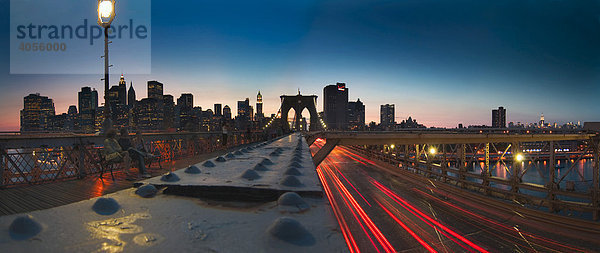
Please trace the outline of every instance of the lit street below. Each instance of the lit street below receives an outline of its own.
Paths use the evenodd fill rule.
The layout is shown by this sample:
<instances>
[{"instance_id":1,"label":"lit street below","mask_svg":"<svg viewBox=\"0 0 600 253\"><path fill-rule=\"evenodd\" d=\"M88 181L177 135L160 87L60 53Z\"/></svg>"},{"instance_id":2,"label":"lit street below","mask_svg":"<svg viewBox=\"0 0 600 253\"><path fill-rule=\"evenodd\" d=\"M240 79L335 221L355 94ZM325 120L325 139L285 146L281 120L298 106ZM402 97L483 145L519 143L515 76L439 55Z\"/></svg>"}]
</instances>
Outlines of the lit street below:
<instances>
[{"instance_id":1,"label":"lit street below","mask_svg":"<svg viewBox=\"0 0 600 253\"><path fill-rule=\"evenodd\" d=\"M322 182L325 194L330 203L350 252L534 252L582 252L595 251L600 245L584 235L575 231L566 231L554 228L549 225L525 220L517 212L509 213L492 209L462 197L437 194L434 182L430 181L429 187L425 187L410 180L390 175L389 169L355 152L350 147L337 146L317 168L318 175ZM310 147L314 154L326 141L319 139Z\"/></svg>"}]
</instances>

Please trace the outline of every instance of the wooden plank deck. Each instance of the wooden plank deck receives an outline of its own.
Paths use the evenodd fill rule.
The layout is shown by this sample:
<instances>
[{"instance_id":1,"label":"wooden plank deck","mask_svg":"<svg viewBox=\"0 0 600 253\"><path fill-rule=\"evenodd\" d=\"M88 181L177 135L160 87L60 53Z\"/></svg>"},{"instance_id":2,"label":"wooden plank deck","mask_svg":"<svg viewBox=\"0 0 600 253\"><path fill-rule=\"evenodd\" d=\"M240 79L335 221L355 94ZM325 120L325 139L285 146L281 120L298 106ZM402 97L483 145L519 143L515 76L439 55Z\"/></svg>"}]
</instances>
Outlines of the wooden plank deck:
<instances>
[{"instance_id":1,"label":"wooden plank deck","mask_svg":"<svg viewBox=\"0 0 600 253\"><path fill-rule=\"evenodd\" d=\"M89 199L132 187L135 182L144 178L132 179L125 173L125 169L118 171L114 171L115 181L113 181L109 172L104 173L103 180L99 179L98 175L91 175L82 179L49 183L37 185L24 186L0 189L0 216L27 212L51 208ZM240 147L236 147L228 150L220 150L205 154L198 155L194 157L186 158L175 161L168 161L162 163L163 170L159 169L157 164L152 164L152 168L147 169L153 176L157 176L167 171L171 171L197 163L212 157L224 154ZM134 168L127 173L137 175L138 170Z\"/></svg>"}]
</instances>

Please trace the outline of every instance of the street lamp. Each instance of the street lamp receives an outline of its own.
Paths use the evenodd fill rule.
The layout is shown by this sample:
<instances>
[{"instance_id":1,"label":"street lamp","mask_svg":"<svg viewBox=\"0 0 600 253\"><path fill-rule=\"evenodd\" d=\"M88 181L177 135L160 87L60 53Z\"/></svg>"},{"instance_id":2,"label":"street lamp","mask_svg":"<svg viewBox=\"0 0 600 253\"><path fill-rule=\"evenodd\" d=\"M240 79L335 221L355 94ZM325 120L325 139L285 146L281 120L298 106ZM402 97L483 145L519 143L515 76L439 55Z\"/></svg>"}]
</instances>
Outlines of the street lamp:
<instances>
[{"instance_id":1,"label":"street lamp","mask_svg":"<svg viewBox=\"0 0 600 253\"><path fill-rule=\"evenodd\" d=\"M435 147L431 147L429 150L429 152L431 155L435 155L437 152L437 151Z\"/></svg>"},{"instance_id":2,"label":"street lamp","mask_svg":"<svg viewBox=\"0 0 600 253\"><path fill-rule=\"evenodd\" d=\"M104 50L105 70L105 74L104 78L105 86L104 98L105 102L104 111L104 122L103 129L105 133L111 126L112 128L112 123L110 109L110 105L108 100L109 82L109 70L108 45L109 44L108 37L108 30L115 16L115 0L98 0L98 24L104 28L104 43L105 41Z\"/></svg>"},{"instance_id":3,"label":"street lamp","mask_svg":"<svg viewBox=\"0 0 600 253\"><path fill-rule=\"evenodd\" d=\"M524 155L520 153L518 153L515 158L518 162L522 162L524 159Z\"/></svg>"}]
</instances>

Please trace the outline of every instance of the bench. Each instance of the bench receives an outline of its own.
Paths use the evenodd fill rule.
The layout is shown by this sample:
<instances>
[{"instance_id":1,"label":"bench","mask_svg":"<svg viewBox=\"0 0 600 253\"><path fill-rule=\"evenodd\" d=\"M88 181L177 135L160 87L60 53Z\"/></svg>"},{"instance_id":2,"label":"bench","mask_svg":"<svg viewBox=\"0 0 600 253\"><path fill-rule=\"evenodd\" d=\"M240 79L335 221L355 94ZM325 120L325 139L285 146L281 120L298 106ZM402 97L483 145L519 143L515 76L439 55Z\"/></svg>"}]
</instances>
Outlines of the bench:
<instances>
[{"instance_id":1,"label":"bench","mask_svg":"<svg viewBox=\"0 0 600 253\"><path fill-rule=\"evenodd\" d=\"M110 161L106 160L106 155L105 150L102 148L97 150L97 156L98 158L96 162L100 167L100 172L99 177L102 181L103 177L103 173L107 170L110 170L112 180L115 181L113 171L115 167L124 167L123 165L124 161Z\"/></svg>"}]
</instances>

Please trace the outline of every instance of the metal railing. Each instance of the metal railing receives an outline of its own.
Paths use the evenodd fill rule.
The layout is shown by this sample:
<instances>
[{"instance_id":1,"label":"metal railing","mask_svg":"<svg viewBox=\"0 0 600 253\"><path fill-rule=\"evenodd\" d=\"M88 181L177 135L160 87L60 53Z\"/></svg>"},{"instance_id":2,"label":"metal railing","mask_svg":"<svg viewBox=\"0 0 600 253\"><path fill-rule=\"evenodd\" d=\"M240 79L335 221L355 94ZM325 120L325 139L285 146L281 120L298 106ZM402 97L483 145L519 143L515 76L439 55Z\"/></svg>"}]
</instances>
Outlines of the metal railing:
<instances>
[{"instance_id":1,"label":"metal railing","mask_svg":"<svg viewBox=\"0 0 600 253\"><path fill-rule=\"evenodd\" d=\"M600 217L600 205L599 170L600 144L597 137L582 136L580 140L558 141L519 142L517 137L512 142L444 144L359 145L349 146L371 157L388 163L400 169L426 177L435 181L453 185L468 190L518 203L529 208L572 216L587 217L597 221Z\"/></svg>"},{"instance_id":2,"label":"metal railing","mask_svg":"<svg viewBox=\"0 0 600 253\"><path fill-rule=\"evenodd\" d=\"M324 138L326 142L313 158L316 165L337 145L351 147L365 154L388 163L404 172L420 175L420 178L455 186L487 196L509 200L512 203L517 203L529 210L538 210L596 220L600 219L600 135L594 132L576 131L534 133L494 132L490 133L418 130L388 132L321 132L313 133L306 139Z\"/></svg>"},{"instance_id":3,"label":"metal railing","mask_svg":"<svg viewBox=\"0 0 600 253\"><path fill-rule=\"evenodd\" d=\"M101 169L98 163L100 151L103 147L104 140L103 136L73 134L62 134L53 136L35 135L10 135L0 136L0 187L8 187L35 184L80 178L93 174L99 173ZM163 161L176 160L225 148L263 140L269 138L259 133L233 132L228 135L227 146L223 145L223 134L215 132L211 133L156 133L143 135L144 146L151 153L159 155Z\"/></svg>"}]
</instances>

